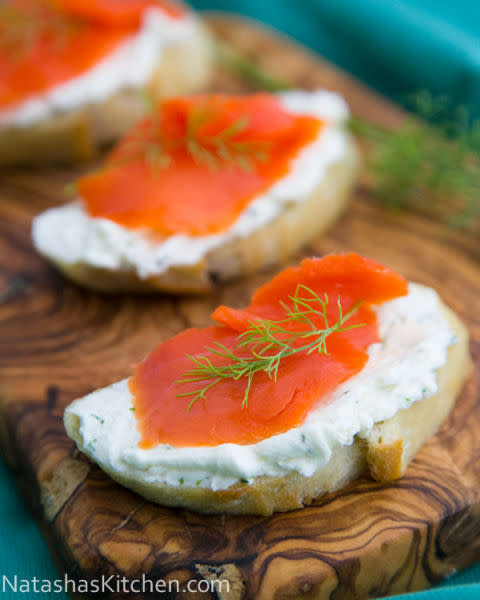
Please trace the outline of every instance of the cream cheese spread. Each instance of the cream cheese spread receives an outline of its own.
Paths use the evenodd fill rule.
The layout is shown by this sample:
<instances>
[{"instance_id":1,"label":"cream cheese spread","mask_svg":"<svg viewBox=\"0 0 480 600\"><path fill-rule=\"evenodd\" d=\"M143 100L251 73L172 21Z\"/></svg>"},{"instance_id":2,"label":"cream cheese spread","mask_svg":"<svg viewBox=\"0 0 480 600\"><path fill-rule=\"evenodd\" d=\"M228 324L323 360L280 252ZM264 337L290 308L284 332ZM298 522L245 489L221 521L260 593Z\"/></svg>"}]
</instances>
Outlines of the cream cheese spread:
<instances>
[{"instance_id":1,"label":"cream cheese spread","mask_svg":"<svg viewBox=\"0 0 480 600\"><path fill-rule=\"evenodd\" d=\"M286 205L306 200L324 177L328 167L344 159L348 141L347 135L340 126L348 116L348 107L340 95L322 90L312 92L294 91L281 94L281 102L287 110L293 113L312 115L326 120L327 124L313 142L304 147L292 162L289 173L278 181L266 192L253 200L229 229L219 234L204 236L173 235L165 239L152 239L151 233L145 230L132 230L105 219L89 217L80 200L63 207L50 209L34 219L32 233L35 246L38 251L54 262L68 264L85 263L89 265L114 271L123 270L134 270L141 279L163 273L171 267L193 265L200 261L209 251L234 239L248 236L274 219Z\"/></svg>"},{"instance_id":2,"label":"cream cheese spread","mask_svg":"<svg viewBox=\"0 0 480 600\"><path fill-rule=\"evenodd\" d=\"M54 113L72 110L89 103L96 103L104 101L119 91L128 88L139 88L151 79L160 61L162 49L167 46L188 41L196 34L196 20L191 14L179 19L171 18L162 11L154 8L146 11L140 30L123 42L117 49L86 72L43 93L32 96L21 103L7 110L0 111L0 126L9 126L26 127L49 117Z\"/></svg>"},{"instance_id":3,"label":"cream cheese spread","mask_svg":"<svg viewBox=\"0 0 480 600\"><path fill-rule=\"evenodd\" d=\"M435 290L411 283L408 295L375 307L378 315L381 342L370 345L368 362L362 371L339 386L329 395L327 403L312 409L303 424L280 434L250 445L224 444L213 447L178 448L164 443L148 451L137 447L140 439L127 379L97 391L71 404L65 412L76 416L79 426L77 442L81 450L110 474L151 484L164 483L175 486L200 486L217 490L225 489L240 481L250 481L255 477L263 475L283 476L294 470L308 477L327 464L336 448L352 444L355 436L366 437L376 423L391 418L399 411L435 394L438 390L436 371L446 363L448 347L458 342L440 307Z\"/></svg>"}]
</instances>

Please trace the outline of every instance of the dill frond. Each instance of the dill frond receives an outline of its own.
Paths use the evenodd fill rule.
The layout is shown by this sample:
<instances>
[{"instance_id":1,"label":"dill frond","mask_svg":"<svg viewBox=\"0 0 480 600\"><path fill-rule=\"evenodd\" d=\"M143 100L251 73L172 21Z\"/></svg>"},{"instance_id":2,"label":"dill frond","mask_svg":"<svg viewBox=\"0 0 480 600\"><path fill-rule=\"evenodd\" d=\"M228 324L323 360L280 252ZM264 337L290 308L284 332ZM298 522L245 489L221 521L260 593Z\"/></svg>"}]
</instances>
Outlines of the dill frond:
<instances>
[{"instance_id":1,"label":"dill frond","mask_svg":"<svg viewBox=\"0 0 480 600\"><path fill-rule=\"evenodd\" d=\"M281 363L284 359L300 353L308 355L315 353L328 354L327 339L332 334L363 326L363 324L344 325L358 310L359 303L344 315L339 298L338 302L338 320L333 324L329 324L327 314L329 299L326 294L322 297L303 284L298 284L294 296L289 296L293 307L281 303L286 315L282 320L261 319L250 322L247 330L238 336L233 350L219 343L204 349L215 356L225 360L227 364L215 365L208 356L188 356L194 365L176 385L197 383L199 388L178 394L177 397L191 398L187 408L187 413L197 400L206 398L208 391L222 381L246 379L246 386L242 403L242 407L248 406L248 401L255 376L258 372L263 372L276 382ZM303 325L302 330L293 330L287 326L298 322ZM320 318L323 323L321 329L313 323L312 317Z\"/></svg>"}]
</instances>

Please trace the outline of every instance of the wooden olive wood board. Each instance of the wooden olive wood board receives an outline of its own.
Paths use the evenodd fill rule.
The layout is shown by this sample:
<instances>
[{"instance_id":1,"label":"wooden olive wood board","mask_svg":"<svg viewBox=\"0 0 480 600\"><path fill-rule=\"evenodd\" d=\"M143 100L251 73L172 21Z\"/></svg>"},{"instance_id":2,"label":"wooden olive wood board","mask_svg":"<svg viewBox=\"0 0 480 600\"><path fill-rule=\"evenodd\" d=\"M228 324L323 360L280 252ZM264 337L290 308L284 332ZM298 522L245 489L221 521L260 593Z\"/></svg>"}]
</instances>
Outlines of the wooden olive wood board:
<instances>
[{"instance_id":1,"label":"wooden olive wood board","mask_svg":"<svg viewBox=\"0 0 480 600\"><path fill-rule=\"evenodd\" d=\"M114 574L179 579L225 578L231 582L230 593L219 594L220 599L363 599L423 588L480 558L480 405L476 380L480 367L480 269L477 242L420 217L386 211L373 203L365 184L359 186L347 215L325 236L305 248L305 255L354 250L385 263L409 278L433 286L469 326L476 371L440 432L423 447L401 481L386 486L365 478L303 510L267 517L208 516L156 506L117 484L77 452L63 430L63 407L76 398L131 374L131 367L158 343L189 326L207 326L212 309L220 303L243 306L254 289L273 275L269 272L219 289L213 296L197 298L101 296L83 290L63 280L32 248L29 232L32 217L48 207L63 202L62 186L80 171L58 170L6 172L0 175L0 316L1 442L6 457L37 516L60 567L78 578ZM355 113L395 127L404 115L380 97L291 42L245 21L216 16L209 19L216 32L264 65L305 88L323 86L343 92ZM246 89L237 81L219 70L213 87L225 90ZM180 593L181 598L197 597L193 593ZM198 597L215 598L215 594L202 593Z\"/></svg>"}]
</instances>

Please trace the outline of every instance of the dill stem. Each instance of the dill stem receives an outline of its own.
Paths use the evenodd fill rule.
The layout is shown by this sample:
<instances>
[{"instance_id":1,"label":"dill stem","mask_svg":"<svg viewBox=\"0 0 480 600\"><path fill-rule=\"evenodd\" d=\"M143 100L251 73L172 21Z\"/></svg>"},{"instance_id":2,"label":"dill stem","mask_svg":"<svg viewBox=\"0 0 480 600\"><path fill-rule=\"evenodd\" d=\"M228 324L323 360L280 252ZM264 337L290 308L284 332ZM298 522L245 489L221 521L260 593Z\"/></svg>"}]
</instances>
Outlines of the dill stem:
<instances>
[{"instance_id":1,"label":"dill stem","mask_svg":"<svg viewBox=\"0 0 480 600\"><path fill-rule=\"evenodd\" d=\"M293 309L280 302L285 309L286 318L275 321L265 319L257 321L250 321L248 329L237 336L234 351L219 343L204 349L214 355L227 360L227 364L215 366L207 356L196 357L187 355L194 365L177 384L208 383L202 388L177 394L177 397L192 397L187 408L187 413L198 399L205 399L208 391L223 380L238 380L247 376L247 382L241 407L247 406L254 377L258 372L264 372L276 382L281 361L299 353L310 355L315 352L328 354L326 342L329 335L336 332L344 332L364 324L343 325L358 311L359 303L344 315L338 298L338 318L334 325L329 325L327 315L328 296L321 297L303 284L299 284L294 295L289 297L293 304ZM310 328L302 331L290 331L284 326L293 322L302 322ZM325 324L325 328L317 328L308 315L320 317ZM300 291L306 291L311 297L299 297ZM309 340L301 346L295 344L300 340ZM243 352L250 353L244 357Z\"/></svg>"},{"instance_id":2,"label":"dill stem","mask_svg":"<svg viewBox=\"0 0 480 600\"><path fill-rule=\"evenodd\" d=\"M235 73L240 77L249 83L254 85L263 90L271 92L283 91L294 88L293 84L274 75L261 68L257 63L241 54L226 43L217 38L213 41L218 62L223 65L229 70Z\"/></svg>"}]
</instances>

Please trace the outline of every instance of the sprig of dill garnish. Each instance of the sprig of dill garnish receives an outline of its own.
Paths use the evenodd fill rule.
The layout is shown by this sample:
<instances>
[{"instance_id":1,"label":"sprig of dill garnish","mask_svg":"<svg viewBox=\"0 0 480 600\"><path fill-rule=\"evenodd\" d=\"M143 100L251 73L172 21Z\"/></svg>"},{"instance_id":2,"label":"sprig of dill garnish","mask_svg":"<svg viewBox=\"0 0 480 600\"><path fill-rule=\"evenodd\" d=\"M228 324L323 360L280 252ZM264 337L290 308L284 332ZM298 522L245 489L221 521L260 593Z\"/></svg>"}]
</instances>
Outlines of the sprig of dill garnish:
<instances>
[{"instance_id":1,"label":"sprig of dill garnish","mask_svg":"<svg viewBox=\"0 0 480 600\"><path fill-rule=\"evenodd\" d=\"M350 119L348 126L360 138L366 141L368 146L366 163L368 174L374 183L373 198L381 204L426 215L451 226L478 233L480 228L480 122L472 123L466 110L462 107L457 109L452 118L449 102L444 98L436 99L423 90L410 96L407 103L422 120L406 119L404 124L396 129L388 129L367 120L356 117ZM294 85L266 71L258 64L221 41L216 41L217 58L224 67L257 89L277 92L292 89Z\"/></svg>"},{"instance_id":2,"label":"sprig of dill garnish","mask_svg":"<svg viewBox=\"0 0 480 600\"><path fill-rule=\"evenodd\" d=\"M186 384L197 383L204 386L197 389L177 394L177 397L192 397L187 407L187 413L198 399L205 399L208 391L223 380L234 380L247 379L242 405L246 408L255 375L260 372L264 372L276 382L281 361L300 352L309 355L313 353L328 354L327 345L327 338L332 334L363 326L363 324L344 325L358 311L359 303L344 315L340 299L337 300L338 318L334 324L330 325L327 318L328 295L324 294L323 298L307 286L299 283L294 295L289 297L292 303L292 308L280 301L286 316L279 320L261 319L249 322L249 328L237 337L233 351L220 343L204 349L217 356L227 360L227 364L216 365L206 356L198 357L187 355L195 366L176 384ZM305 325L302 330L292 330L287 326L294 324ZM320 317L322 327L317 326L312 319Z\"/></svg>"},{"instance_id":3,"label":"sprig of dill garnish","mask_svg":"<svg viewBox=\"0 0 480 600\"><path fill-rule=\"evenodd\" d=\"M20 60L31 51L40 40L48 41L57 47L59 53L63 49L68 37L78 26L78 22L66 16L57 9L54 3L48 0L38 0L32 4L28 13L22 6L0 1L0 24L1 28L0 43L0 52L14 60Z\"/></svg>"},{"instance_id":4,"label":"sprig of dill garnish","mask_svg":"<svg viewBox=\"0 0 480 600\"><path fill-rule=\"evenodd\" d=\"M245 115L241 116L214 136L209 137L201 136L199 130L216 116L209 111L207 103L193 107L189 112L187 118L186 146L191 156L198 162L204 162L212 168L218 168L221 162L233 164L245 170L252 170L254 161L264 162L268 157L268 145L259 141L238 141L236 137L247 129L249 124L249 118Z\"/></svg>"},{"instance_id":5,"label":"sprig of dill garnish","mask_svg":"<svg viewBox=\"0 0 480 600\"><path fill-rule=\"evenodd\" d=\"M116 152L96 172L102 172L110 167L119 167L143 161L147 164L153 176L157 176L174 161L178 151L186 151L195 162L205 164L212 169L219 169L223 164L236 166L246 171L252 171L256 164L268 160L272 145L267 141L255 140L241 140L238 136L248 128L249 120L247 115L241 116L213 135L206 135L200 130L219 116L213 108L209 106L208 99L192 106L188 113L185 135L174 140L164 138L159 109L147 91L141 90L140 96L144 104L149 120L141 123L130 137L123 141ZM70 196L77 192L75 181L64 187L64 193Z\"/></svg>"},{"instance_id":6,"label":"sprig of dill garnish","mask_svg":"<svg viewBox=\"0 0 480 600\"><path fill-rule=\"evenodd\" d=\"M237 137L247 130L250 118L244 114L215 134L207 135L201 131L219 116L214 107L210 107L208 99L192 106L188 111L185 135L177 140L165 140L162 129L159 110L147 92L142 91L141 96L150 119L150 125L139 131L125 143L115 164L124 164L141 159L145 160L155 174L159 169L168 167L174 160L176 152L183 149L198 163L203 163L216 170L223 164L231 164L246 170L252 170L256 162L263 162L268 159L270 143L254 140L243 141Z\"/></svg>"}]
</instances>

